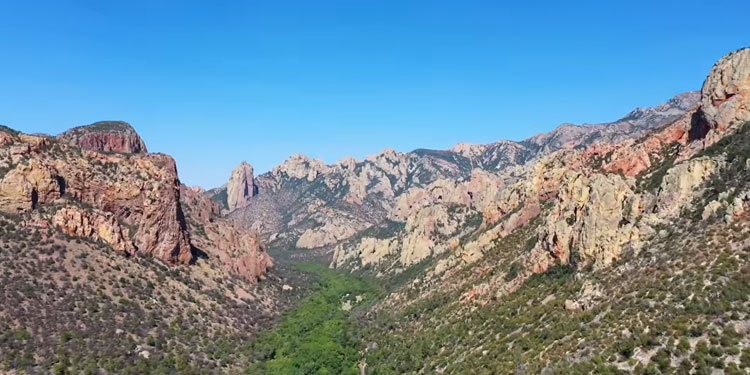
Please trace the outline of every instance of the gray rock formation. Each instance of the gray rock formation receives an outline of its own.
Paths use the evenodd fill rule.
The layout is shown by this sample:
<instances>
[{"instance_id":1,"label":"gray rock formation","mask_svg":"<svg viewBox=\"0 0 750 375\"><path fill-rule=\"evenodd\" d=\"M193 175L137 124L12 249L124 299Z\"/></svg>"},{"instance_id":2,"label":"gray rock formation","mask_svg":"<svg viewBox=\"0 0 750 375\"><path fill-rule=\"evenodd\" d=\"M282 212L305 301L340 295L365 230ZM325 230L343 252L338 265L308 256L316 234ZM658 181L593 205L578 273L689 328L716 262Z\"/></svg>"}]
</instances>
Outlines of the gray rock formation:
<instances>
[{"instance_id":1,"label":"gray rock formation","mask_svg":"<svg viewBox=\"0 0 750 375\"><path fill-rule=\"evenodd\" d=\"M750 120L750 48L745 48L731 53L723 57L711 70L702 88L702 98L701 107L703 115L709 128L709 144L716 138L715 134L727 131Z\"/></svg>"},{"instance_id":2,"label":"gray rock formation","mask_svg":"<svg viewBox=\"0 0 750 375\"><path fill-rule=\"evenodd\" d=\"M257 190L254 181L254 175L253 166L244 161L233 170L226 187L227 195L227 209L232 210L247 206L249 199L255 195Z\"/></svg>"}]
</instances>

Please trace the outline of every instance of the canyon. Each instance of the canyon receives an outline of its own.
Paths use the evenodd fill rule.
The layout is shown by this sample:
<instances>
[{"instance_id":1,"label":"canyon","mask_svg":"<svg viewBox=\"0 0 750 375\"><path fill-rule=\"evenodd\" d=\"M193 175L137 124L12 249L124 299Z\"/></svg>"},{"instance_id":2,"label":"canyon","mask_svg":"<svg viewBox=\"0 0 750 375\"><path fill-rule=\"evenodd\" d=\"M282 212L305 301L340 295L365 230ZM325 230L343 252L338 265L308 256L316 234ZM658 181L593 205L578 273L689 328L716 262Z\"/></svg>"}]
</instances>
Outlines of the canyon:
<instances>
[{"instance_id":1,"label":"canyon","mask_svg":"<svg viewBox=\"0 0 750 375\"><path fill-rule=\"evenodd\" d=\"M145 143L129 123L106 121L78 127L56 136L26 134L0 127L0 259L5 270L3 298L15 307L0 310L5 333L0 339L1 368L11 373L42 372L51 366L113 374L126 367L130 372L293 373L416 374L701 373L746 374L750 366L748 275L750 176L750 48L729 52L710 69L700 91L680 93L659 106L636 109L612 123L561 126L525 140L475 144L460 143L447 150L383 151L360 160L349 157L331 164L297 153L267 173L256 174L251 164L243 161L230 173L226 185L206 190L181 184L175 160L167 155L148 152ZM336 337L329 342L306 345L284 335L307 338ZM67 342L79 343L93 353L88 361ZM332 373L326 355L336 352L343 358ZM56 326L49 318L56 309L67 311ZM337 331L320 316L333 316ZM111 314L117 324L102 325Z\"/></svg>"}]
</instances>

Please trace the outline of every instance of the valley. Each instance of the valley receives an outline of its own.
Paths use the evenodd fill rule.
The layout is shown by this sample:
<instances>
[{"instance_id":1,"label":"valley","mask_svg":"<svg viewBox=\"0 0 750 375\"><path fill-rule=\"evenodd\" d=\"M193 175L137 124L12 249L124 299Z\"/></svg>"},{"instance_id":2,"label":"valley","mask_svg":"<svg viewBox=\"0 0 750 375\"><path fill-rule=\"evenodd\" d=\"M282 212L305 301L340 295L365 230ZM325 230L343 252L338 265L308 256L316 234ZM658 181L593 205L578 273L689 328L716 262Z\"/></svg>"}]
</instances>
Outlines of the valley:
<instances>
[{"instance_id":1,"label":"valley","mask_svg":"<svg viewBox=\"0 0 750 375\"><path fill-rule=\"evenodd\" d=\"M346 158L330 164L299 154L257 177L251 163L240 162L224 185L207 190L182 184L174 158L147 150L145 142L130 124L112 120L75 128L56 136L24 133L2 126L0 135L0 372L10 374L341 374L361 375L432 374L651 374L733 375L750 373L750 49L746 47L723 56L708 73L700 91L681 93L659 106L636 109L611 123L562 126L524 140L476 145L461 143L448 150L384 151L361 160Z\"/></svg>"}]
</instances>

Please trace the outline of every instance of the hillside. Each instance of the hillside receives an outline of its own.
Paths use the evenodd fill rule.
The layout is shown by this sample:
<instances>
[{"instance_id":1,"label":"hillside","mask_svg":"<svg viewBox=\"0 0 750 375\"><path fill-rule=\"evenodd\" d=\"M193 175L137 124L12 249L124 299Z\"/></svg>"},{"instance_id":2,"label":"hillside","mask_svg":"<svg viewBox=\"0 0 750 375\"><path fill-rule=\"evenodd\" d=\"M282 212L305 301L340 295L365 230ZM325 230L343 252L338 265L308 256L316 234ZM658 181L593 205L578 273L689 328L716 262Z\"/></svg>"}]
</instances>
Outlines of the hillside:
<instances>
[{"instance_id":1,"label":"hillside","mask_svg":"<svg viewBox=\"0 0 750 375\"><path fill-rule=\"evenodd\" d=\"M606 125L564 126L520 143L500 142L494 146L523 151L498 153L516 162L496 163L480 156L491 146L458 145L453 151L418 150L407 155L389 151L360 162L349 159L331 166L298 155L255 181L258 194L247 197L248 205L229 214L246 220L251 211L271 220L281 230L270 234L268 239L300 257L318 247L331 256L331 267L374 279L386 291L370 310L357 315L362 356L357 367L366 374L449 374L687 373L745 373L750 366L746 257L750 232L745 208L749 190L747 168L750 109L750 49L727 54L709 73L700 94L682 94L663 106L633 111L621 121ZM365 190L343 179L380 174L386 177L364 181ZM640 126L621 124L641 120ZM412 161L405 168L399 158Z\"/></svg>"},{"instance_id":2,"label":"hillside","mask_svg":"<svg viewBox=\"0 0 750 375\"><path fill-rule=\"evenodd\" d=\"M225 351L245 342L278 319L279 314L304 294L306 281L282 280L278 273L267 273L273 262L253 231L241 231L233 221L221 218L213 201L181 185L174 160L166 155L145 153L145 147L114 152L112 145L121 145L122 137L141 140L130 126L123 123L98 123L69 131L58 137L32 136L4 127L0 129L0 261L3 281L0 335L0 369L10 373L85 373L109 372L124 373L162 372L164 368L184 372L213 372L216 367L238 368L250 364ZM296 290L281 290L287 281L297 286ZM291 275L305 280L306 275ZM270 280L258 286L258 280Z\"/></svg>"},{"instance_id":3,"label":"hillside","mask_svg":"<svg viewBox=\"0 0 750 375\"><path fill-rule=\"evenodd\" d=\"M375 240L389 243L385 248L360 246L360 252L339 248L335 265L368 273L373 267L392 290L363 318L363 360L370 374L464 373L469 374L595 374L746 373L750 367L750 345L747 253L750 245L747 213L750 118L750 48L731 53L716 64L703 85L700 106L674 122L638 138L554 153L515 172L516 183L500 182L490 208L502 208L493 215L483 214L482 224L474 227L452 215L453 222L436 222L437 232L418 232L409 223L419 221L423 211L445 210L439 198L406 213L406 228L394 236ZM454 240L448 249L415 259L407 246L415 234L439 244ZM442 193L444 198L461 191L461 184L435 183L424 195ZM449 228L464 236L440 237Z\"/></svg>"}]
</instances>

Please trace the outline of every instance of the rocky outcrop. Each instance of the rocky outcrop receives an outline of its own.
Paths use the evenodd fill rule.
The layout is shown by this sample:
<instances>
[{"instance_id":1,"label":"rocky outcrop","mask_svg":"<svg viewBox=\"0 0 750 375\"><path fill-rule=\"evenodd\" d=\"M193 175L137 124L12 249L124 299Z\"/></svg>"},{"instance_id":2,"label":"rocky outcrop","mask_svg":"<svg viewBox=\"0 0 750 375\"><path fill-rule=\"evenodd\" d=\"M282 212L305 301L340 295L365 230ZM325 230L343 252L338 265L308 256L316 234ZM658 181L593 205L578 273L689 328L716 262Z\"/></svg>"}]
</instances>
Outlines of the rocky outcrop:
<instances>
[{"instance_id":1,"label":"rocky outcrop","mask_svg":"<svg viewBox=\"0 0 750 375\"><path fill-rule=\"evenodd\" d=\"M101 135L106 131L124 131L118 134L131 136L129 126L122 130L120 124L98 123L84 129L73 129L58 140L30 136L10 131L0 131L0 157L7 165L8 171L0 177L0 210L13 213L22 213L49 206L49 210L37 210L32 214L44 216L55 228L68 235L105 243L117 251L131 255L148 255L169 263L188 264L195 260L193 250L215 259L227 270L254 282L262 278L272 262L254 231L243 229L232 220L222 218L220 206L200 189L183 187L179 182L175 161L167 155L142 153L146 148L117 149L95 146L98 150L119 152L94 151L76 146L80 142L99 138L88 136L97 132ZM246 188L253 186L252 168L245 163L239 170L237 181ZM244 198L244 191L240 188L237 197ZM66 139L76 134L82 136L74 140Z\"/></svg>"},{"instance_id":2,"label":"rocky outcrop","mask_svg":"<svg viewBox=\"0 0 750 375\"><path fill-rule=\"evenodd\" d=\"M112 215L122 225L135 228L130 233L136 254L153 256L169 263L189 263L192 258L190 242L180 204L179 182L174 160L169 156L158 154L134 154L104 153L82 149L59 141L51 141L45 138L5 132L5 138L9 136L12 140L0 149L0 159L10 160L11 170L0 179L0 210L7 212L29 211L50 203L86 205ZM92 239L109 242L101 233L84 230L79 233L92 233ZM91 217L89 222L95 223L100 220ZM133 252L129 245L121 248Z\"/></svg>"},{"instance_id":3,"label":"rocky outcrop","mask_svg":"<svg viewBox=\"0 0 750 375\"><path fill-rule=\"evenodd\" d=\"M656 201L656 207L658 212L665 216L673 216L679 214L679 210L692 202L695 190L705 183L711 175L717 171L724 164L722 160L718 160L705 157L701 157L686 161L675 166L668 171L662 180Z\"/></svg>"},{"instance_id":4,"label":"rocky outcrop","mask_svg":"<svg viewBox=\"0 0 750 375\"><path fill-rule=\"evenodd\" d=\"M111 246L114 250L135 256L136 250L134 245L130 239L129 229L120 225L114 215L96 210L86 210L76 207L65 207L56 212L52 218L52 225L62 232L70 236L87 238L96 241L101 241Z\"/></svg>"},{"instance_id":5,"label":"rocky outcrop","mask_svg":"<svg viewBox=\"0 0 750 375\"><path fill-rule=\"evenodd\" d=\"M302 154L295 154L280 165L273 169L272 174L278 176L282 174L294 179L304 179L310 182L314 181L320 173L324 173L328 170L327 166L320 160L310 158Z\"/></svg>"},{"instance_id":6,"label":"rocky outcrop","mask_svg":"<svg viewBox=\"0 0 750 375\"><path fill-rule=\"evenodd\" d=\"M132 126L126 122L116 121L105 121L78 127L69 130L57 136L58 140L68 143L74 146L89 150L105 152L134 153L146 153L147 151L145 143Z\"/></svg>"},{"instance_id":7,"label":"rocky outcrop","mask_svg":"<svg viewBox=\"0 0 750 375\"><path fill-rule=\"evenodd\" d=\"M208 257L217 259L222 267L232 273L240 276L249 281L254 282L265 277L267 270L273 266L272 259L265 250L256 231L249 229L243 229L235 220L222 217L218 203L212 199L201 190L187 187L183 185L181 189L181 202L186 212L187 225L191 235L191 242L199 250L206 253Z\"/></svg>"},{"instance_id":8,"label":"rocky outcrop","mask_svg":"<svg viewBox=\"0 0 750 375\"><path fill-rule=\"evenodd\" d=\"M564 263L573 263L581 267L591 264L601 267L607 266L621 255L623 245L638 240L638 231L634 228L635 216L631 209L635 194L621 176L596 174L589 176L573 173L564 179L553 207L538 233L538 245Z\"/></svg>"},{"instance_id":9,"label":"rocky outcrop","mask_svg":"<svg viewBox=\"0 0 750 375\"><path fill-rule=\"evenodd\" d=\"M713 144L720 138L722 134L750 120L750 48L745 48L726 55L716 63L710 72L702 88L701 111L702 116L705 121L705 129L700 131L700 133L706 132L705 139L705 144Z\"/></svg>"},{"instance_id":10,"label":"rocky outcrop","mask_svg":"<svg viewBox=\"0 0 750 375\"><path fill-rule=\"evenodd\" d=\"M345 222L338 225L334 223L329 222L319 227L308 229L300 236L296 243L296 248L309 249L316 248L328 245L334 244L357 233L357 229L349 225Z\"/></svg>"},{"instance_id":11,"label":"rocky outcrop","mask_svg":"<svg viewBox=\"0 0 750 375\"><path fill-rule=\"evenodd\" d=\"M216 257L222 266L230 272L240 276L251 282L264 279L266 273L273 265L273 261L262 245L256 231L243 230L231 220L218 220L204 225L205 237L197 233L194 242L197 247L205 252L211 257Z\"/></svg>"},{"instance_id":12,"label":"rocky outcrop","mask_svg":"<svg viewBox=\"0 0 750 375\"><path fill-rule=\"evenodd\" d=\"M64 192L65 187L61 184L63 180L55 169L37 160L30 160L28 163L16 165L14 169L10 170L0 181L0 210L7 212L13 213L17 211L25 211L33 209L42 204L50 203L61 197Z\"/></svg>"},{"instance_id":13,"label":"rocky outcrop","mask_svg":"<svg viewBox=\"0 0 750 375\"><path fill-rule=\"evenodd\" d=\"M249 199L258 193L254 182L253 167L244 161L234 169L227 184L227 206L229 210L247 206Z\"/></svg>"}]
</instances>

